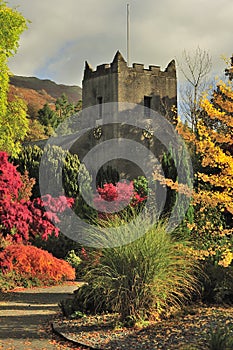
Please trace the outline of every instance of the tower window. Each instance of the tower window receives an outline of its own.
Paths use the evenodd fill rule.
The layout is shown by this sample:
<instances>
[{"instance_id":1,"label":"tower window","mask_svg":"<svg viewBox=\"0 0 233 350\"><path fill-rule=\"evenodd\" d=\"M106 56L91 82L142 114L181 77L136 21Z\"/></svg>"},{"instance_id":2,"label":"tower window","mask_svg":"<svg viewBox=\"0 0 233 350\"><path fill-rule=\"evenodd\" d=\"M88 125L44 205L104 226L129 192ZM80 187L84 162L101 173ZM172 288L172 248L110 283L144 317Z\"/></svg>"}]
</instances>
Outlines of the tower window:
<instances>
[{"instance_id":1,"label":"tower window","mask_svg":"<svg viewBox=\"0 0 233 350\"><path fill-rule=\"evenodd\" d=\"M101 96L100 95L97 99L99 107L99 117L102 117L103 107L102 103L103 105L103 97Z\"/></svg>"},{"instance_id":2,"label":"tower window","mask_svg":"<svg viewBox=\"0 0 233 350\"><path fill-rule=\"evenodd\" d=\"M145 106L144 111L145 116L150 116L151 101L151 97L149 96L144 96L144 108Z\"/></svg>"}]
</instances>

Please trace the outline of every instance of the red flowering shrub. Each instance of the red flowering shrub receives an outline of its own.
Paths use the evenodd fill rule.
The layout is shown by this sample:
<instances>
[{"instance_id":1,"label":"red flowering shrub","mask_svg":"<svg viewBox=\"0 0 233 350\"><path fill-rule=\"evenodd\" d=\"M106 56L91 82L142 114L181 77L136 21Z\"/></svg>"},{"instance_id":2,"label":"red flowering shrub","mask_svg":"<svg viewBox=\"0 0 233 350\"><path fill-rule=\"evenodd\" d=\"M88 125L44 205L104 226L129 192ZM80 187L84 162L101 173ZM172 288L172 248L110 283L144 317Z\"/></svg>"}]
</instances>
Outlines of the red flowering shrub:
<instances>
[{"instance_id":1,"label":"red flowering shrub","mask_svg":"<svg viewBox=\"0 0 233 350\"><path fill-rule=\"evenodd\" d=\"M60 221L57 214L62 212L73 205L73 199L69 199L64 196L53 198L48 195L41 198L35 199L31 202L28 197L29 197L28 191L31 183L28 178L21 178L15 166L8 161L8 155L4 152L0 152L0 226L1 234L6 238L16 242L28 241L30 235L40 234L46 239L53 231L57 236L60 230L53 225ZM25 184L26 181L29 185Z\"/></svg>"},{"instance_id":2,"label":"red flowering shrub","mask_svg":"<svg viewBox=\"0 0 233 350\"><path fill-rule=\"evenodd\" d=\"M59 213L63 213L66 209L71 207L74 203L74 199L65 197L66 196L61 196L54 198L50 195L46 195L41 198L37 198L32 201L29 205L30 210L32 214L33 221L30 225L30 232L34 235L40 233L42 238L43 239L47 239L49 234L50 236L53 232L57 237L59 233L59 228L55 226L60 220L57 214Z\"/></svg>"},{"instance_id":3,"label":"red flowering shrub","mask_svg":"<svg viewBox=\"0 0 233 350\"><path fill-rule=\"evenodd\" d=\"M4 197L4 195L9 195L13 198L11 199L18 198L18 192L19 190L22 186L22 181L20 177L20 175L17 171L15 166L9 162L8 161L8 157L7 153L3 152L0 152L0 198Z\"/></svg>"},{"instance_id":4,"label":"red flowering shrub","mask_svg":"<svg viewBox=\"0 0 233 350\"><path fill-rule=\"evenodd\" d=\"M66 261L56 258L51 254L46 251L33 246L20 244L13 244L6 247L0 254L0 267L4 274L6 275L13 271L16 275L20 276L21 280L26 279L31 279L35 278L40 281L42 285L58 283L67 280L75 280L75 269L70 266Z\"/></svg>"},{"instance_id":5,"label":"red flowering shrub","mask_svg":"<svg viewBox=\"0 0 233 350\"><path fill-rule=\"evenodd\" d=\"M109 202L111 201L115 201L118 197L118 194L117 187L111 183L106 183L103 188L99 187L97 189L101 199L102 199ZM132 193L131 194L132 196Z\"/></svg>"},{"instance_id":6,"label":"red flowering shrub","mask_svg":"<svg viewBox=\"0 0 233 350\"><path fill-rule=\"evenodd\" d=\"M115 185L108 183L104 184L103 188L97 188L98 194L94 198L94 203L99 212L116 212L123 209L129 205L135 207L140 203L144 202L147 197L139 195L135 190L133 180L129 183L125 182L119 182Z\"/></svg>"}]
</instances>

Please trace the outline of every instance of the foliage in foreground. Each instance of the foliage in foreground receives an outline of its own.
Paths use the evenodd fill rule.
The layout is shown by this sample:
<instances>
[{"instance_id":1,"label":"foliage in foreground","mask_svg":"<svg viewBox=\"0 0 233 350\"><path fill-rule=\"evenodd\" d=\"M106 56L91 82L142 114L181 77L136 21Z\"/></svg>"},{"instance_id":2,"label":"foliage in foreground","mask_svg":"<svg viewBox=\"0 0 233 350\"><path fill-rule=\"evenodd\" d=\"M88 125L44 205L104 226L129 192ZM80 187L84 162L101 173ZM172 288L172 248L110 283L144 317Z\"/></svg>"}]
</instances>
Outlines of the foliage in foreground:
<instances>
[{"instance_id":1,"label":"foliage in foreground","mask_svg":"<svg viewBox=\"0 0 233 350\"><path fill-rule=\"evenodd\" d=\"M220 266L209 261L205 261L203 267L207 278L204 279L203 284L202 299L204 302L221 304L225 303L229 304L233 304L233 266L223 267L225 266Z\"/></svg>"},{"instance_id":2,"label":"foliage in foreground","mask_svg":"<svg viewBox=\"0 0 233 350\"><path fill-rule=\"evenodd\" d=\"M60 180L60 176L62 175L62 182L65 193L68 197L76 198L79 193L79 182L80 162L78 156L74 155L58 146L53 146L47 145L44 150L36 145L29 145L24 147L17 158L13 158L14 164L18 166L17 170L22 174L27 170L29 172L29 176L35 178L36 183L33 189L33 197L40 197L39 178L39 171L42 159L43 173L42 181L46 178L51 191ZM60 173L62 168L62 174Z\"/></svg>"},{"instance_id":3,"label":"foliage in foreground","mask_svg":"<svg viewBox=\"0 0 233 350\"><path fill-rule=\"evenodd\" d=\"M195 238L195 242L196 248L202 251L202 256L211 261L225 267L230 266L233 259L232 239L233 197L233 125L232 121L233 101L233 94L232 83L225 84L221 81L216 90L213 92L211 101L205 95L201 102L201 113L197 125L196 133L194 133L186 126L178 125L178 131L188 143L189 148L193 154L194 160L193 164L195 175L194 189L192 203L195 209L193 222L190 226L191 235Z\"/></svg>"},{"instance_id":4,"label":"foliage in foreground","mask_svg":"<svg viewBox=\"0 0 233 350\"><path fill-rule=\"evenodd\" d=\"M214 328L212 327L211 331L209 335L209 340L208 345L210 350L231 350L233 347L233 337L232 330L230 330L227 326L223 327L222 325L218 325L218 326Z\"/></svg>"},{"instance_id":5,"label":"foliage in foreground","mask_svg":"<svg viewBox=\"0 0 233 350\"><path fill-rule=\"evenodd\" d=\"M128 183L124 182L117 182L115 185L111 183L107 183L103 185L103 188L99 187L97 189L98 193L94 196L93 201L99 212L99 218L104 218L108 216L108 209L112 213L119 212L123 208L125 209L128 205L139 208L141 204L142 204L146 201L147 197L146 195L142 196L136 190L134 186L134 182L132 181Z\"/></svg>"},{"instance_id":6,"label":"foliage in foreground","mask_svg":"<svg viewBox=\"0 0 233 350\"><path fill-rule=\"evenodd\" d=\"M81 246L79 243L72 240L63 234L63 233L59 232L59 234L57 237L54 233L48 236L46 240L41 237L41 235L37 235L37 236L31 238L30 243L35 246L39 248L47 251L57 258L61 259L65 259L68 254L71 250L74 250L76 254L81 250Z\"/></svg>"},{"instance_id":7,"label":"foliage in foreground","mask_svg":"<svg viewBox=\"0 0 233 350\"><path fill-rule=\"evenodd\" d=\"M145 230L146 233L136 240L129 244L115 247L102 249L100 255L99 262L87 267L84 280L87 284L77 290L76 294L71 307L71 312L80 311L87 313L89 312L100 313L104 311L110 311L119 313L123 322L131 320L135 321L141 319L152 319L157 317L170 310L179 308L183 303L192 297L193 293L197 292L198 288L198 279L197 277L199 269L197 261L191 255L187 253L186 246L187 242L175 240L170 234L166 232L165 225L161 224L155 224L150 228L150 223L148 218L144 218L137 221L132 221L130 227L127 225L121 225L120 222L114 222L117 240L119 243L123 236L128 235L132 232L140 234ZM107 236L108 230L104 230L103 226L98 228L104 232L103 238ZM109 244L112 238L109 234Z\"/></svg>"},{"instance_id":8,"label":"foliage in foreground","mask_svg":"<svg viewBox=\"0 0 233 350\"><path fill-rule=\"evenodd\" d=\"M29 241L29 237L39 234L45 239L51 234L54 233L58 236L59 230L54 224L59 222L58 213L62 213L69 207L73 206L73 199L69 199L64 196L60 196L57 198L53 198L49 195L37 198L32 201L29 200L29 195L28 190L31 191L32 184L28 178L20 176L15 166L8 161L8 155L4 152L0 152L0 232L2 237L15 242ZM46 207L47 211L43 208Z\"/></svg>"},{"instance_id":9,"label":"foliage in foreground","mask_svg":"<svg viewBox=\"0 0 233 350\"><path fill-rule=\"evenodd\" d=\"M21 148L21 142L25 137L28 130L28 120L26 114L26 104L20 99L14 99L13 101L9 102L7 98L9 87L9 76L10 74L8 66L8 59L16 53L19 45L20 36L27 27L27 22L20 12L15 9L8 8L6 1L0 1L0 26L1 30L0 41L0 86L1 84L0 93L0 148L15 156L18 154Z\"/></svg>"},{"instance_id":10,"label":"foliage in foreground","mask_svg":"<svg viewBox=\"0 0 233 350\"><path fill-rule=\"evenodd\" d=\"M0 274L1 288L9 289L20 286L27 287L31 285L46 285L57 284L69 280L75 280L75 269L70 266L68 262L55 258L49 253L33 246L20 244L14 244L6 247L0 254L0 266L2 271Z\"/></svg>"}]
</instances>

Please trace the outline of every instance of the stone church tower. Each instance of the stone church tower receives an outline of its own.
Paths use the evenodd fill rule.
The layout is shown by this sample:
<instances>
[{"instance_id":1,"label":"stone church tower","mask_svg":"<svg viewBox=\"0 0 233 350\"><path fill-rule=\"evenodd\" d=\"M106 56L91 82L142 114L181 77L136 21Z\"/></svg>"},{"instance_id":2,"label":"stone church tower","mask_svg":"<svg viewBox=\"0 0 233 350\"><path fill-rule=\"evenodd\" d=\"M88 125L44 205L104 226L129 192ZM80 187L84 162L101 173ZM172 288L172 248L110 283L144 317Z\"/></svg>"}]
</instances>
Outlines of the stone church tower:
<instances>
[{"instance_id":1,"label":"stone church tower","mask_svg":"<svg viewBox=\"0 0 233 350\"><path fill-rule=\"evenodd\" d=\"M143 64L133 63L132 67L128 67L125 60L118 50L111 64L104 64L97 66L97 70L93 70L87 62L85 68L83 82L82 93L83 109L95 105L100 105L100 112L102 104L110 102L126 102L143 105L152 109L160 113L169 119L174 123L174 107L177 107L177 85L175 61L173 60L169 63L165 71L161 71L159 66L150 66L146 70Z\"/></svg>"},{"instance_id":2,"label":"stone church tower","mask_svg":"<svg viewBox=\"0 0 233 350\"><path fill-rule=\"evenodd\" d=\"M129 140L136 142L138 146L142 145L150 152L158 158L164 151L159 140L144 126L133 127L130 123L120 121L122 116L128 118L133 115L133 120L138 119L140 123L145 121L149 125L152 115L151 109L158 112L158 117L163 116L173 123L176 122L177 92L177 88L176 69L174 59L170 62L164 72L157 66L150 66L146 70L143 64L134 64L130 68L121 54L118 50L111 64L103 64L98 66L94 71L87 62L85 66L82 89L83 119L87 124L86 126L87 130L80 138L75 141L70 149L71 153L77 153L81 161L88 155L95 151L96 146L104 145L105 141L112 140L117 140L118 144L114 149L114 153L120 149L121 145L125 143ZM144 174L141 166L136 166L134 161L124 159L130 146L126 146L122 156L112 155L111 160L104 160L110 149L100 152L91 158L91 173L93 179L98 174L94 164L104 164L101 171L106 172L109 166L121 176L132 179ZM109 115L116 117L114 124L110 118L110 123L106 122ZM146 165L151 163L149 156L145 156ZM138 157L137 152L131 152ZM87 109L92 106L96 106L92 109ZM131 112L127 109L132 107ZM139 108L140 113L136 114ZM135 109L135 105L139 107Z\"/></svg>"}]
</instances>

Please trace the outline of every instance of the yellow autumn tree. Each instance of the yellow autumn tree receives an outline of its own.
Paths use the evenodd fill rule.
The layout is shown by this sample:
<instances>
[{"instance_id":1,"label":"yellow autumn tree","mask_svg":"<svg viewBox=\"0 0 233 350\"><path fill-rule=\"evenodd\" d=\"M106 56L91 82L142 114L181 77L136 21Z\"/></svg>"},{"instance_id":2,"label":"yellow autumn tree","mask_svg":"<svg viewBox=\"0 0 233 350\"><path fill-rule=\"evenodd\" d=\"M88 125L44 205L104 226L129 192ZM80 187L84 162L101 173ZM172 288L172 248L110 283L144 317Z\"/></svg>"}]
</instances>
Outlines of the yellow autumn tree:
<instances>
[{"instance_id":1,"label":"yellow autumn tree","mask_svg":"<svg viewBox=\"0 0 233 350\"><path fill-rule=\"evenodd\" d=\"M159 172L155 171L154 178L164 185L178 192L181 192L192 198L190 208L194 208L186 216L182 228L188 227L190 234L193 239L195 252L198 258L205 259L209 259L221 266L228 267L233 261L233 92L232 79L230 75L227 83L220 81L216 89L212 92L211 97L204 95L200 102L200 107L196 130L194 131L187 125L179 121L177 127L178 132L186 142L192 156L194 175L194 187L191 193L187 185L181 184L171 179L165 179ZM232 71L233 69L233 57L232 59Z\"/></svg>"},{"instance_id":2,"label":"yellow autumn tree","mask_svg":"<svg viewBox=\"0 0 233 350\"><path fill-rule=\"evenodd\" d=\"M221 210L233 215L233 129L233 95L232 86L221 83L218 88L214 93L212 101L209 101L205 96L201 102L201 107L203 111L204 118L198 122L198 134L196 140L196 151L201 157L201 165L207 171L198 172L197 176L200 182L206 185L197 189L196 200L200 200L207 205L215 206L219 206Z\"/></svg>"},{"instance_id":3,"label":"yellow autumn tree","mask_svg":"<svg viewBox=\"0 0 233 350\"><path fill-rule=\"evenodd\" d=\"M20 36L27 27L27 20L15 9L9 8L4 0L0 0L0 150L5 151L14 156L15 156L19 153L22 141L26 135L29 129L28 124L29 122L26 113L26 104L20 99L15 99L10 103L7 98L9 87L9 80L10 72L8 66L8 59L16 53L19 45Z\"/></svg>"},{"instance_id":4,"label":"yellow autumn tree","mask_svg":"<svg viewBox=\"0 0 233 350\"><path fill-rule=\"evenodd\" d=\"M233 242L232 238L233 228L233 94L232 83L229 79L228 83L220 82L210 98L205 94L200 103L200 117L197 123L197 129L195 133L186 125L179 123L177 127L178 132L181 134L188 144L194 159L194 190L192 196L192 204L195 209L194 222L188 224L192 234L196 240L196 245L200 250L203 258L210 257L221 266L229 266L233 259Z\"/></svg>"}]
</instances>

